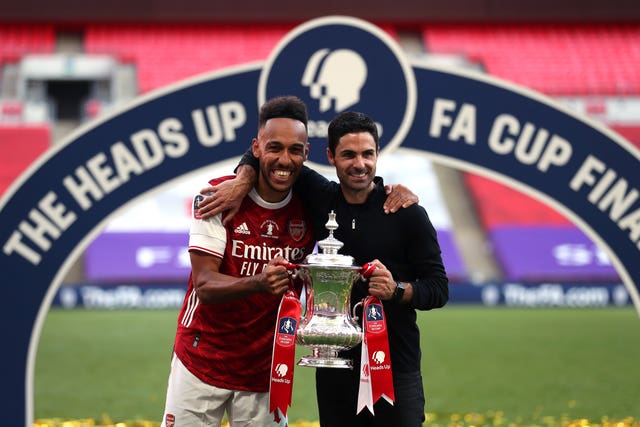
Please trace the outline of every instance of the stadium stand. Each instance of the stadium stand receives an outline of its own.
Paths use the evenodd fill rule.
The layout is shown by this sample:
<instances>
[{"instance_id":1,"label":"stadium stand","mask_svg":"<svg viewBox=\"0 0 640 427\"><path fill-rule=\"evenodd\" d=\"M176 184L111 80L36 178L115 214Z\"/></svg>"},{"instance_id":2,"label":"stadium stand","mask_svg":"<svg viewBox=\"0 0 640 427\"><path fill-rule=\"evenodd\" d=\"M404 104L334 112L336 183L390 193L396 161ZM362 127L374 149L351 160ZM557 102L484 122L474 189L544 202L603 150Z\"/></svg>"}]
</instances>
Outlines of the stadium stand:
<instances>
[{"instance_id":1,"label":"stadium stand","mask_svg":"<svg viewBox=\"0 0 640 427\"><path fill-rule=\"evenodd\" d=\"M137 69L139 92L143 93L157 88L204 72L211 71L234 65L265 59L271 51L274 45L290 30L292 26L227 26L171 25L89 25L85 33L84 45L86 53L107 53L116 55L124 62L133 62Z\"/></svg>"},{"instance_id":2,"label":"stadium stand","mask_svg":"<svg viewBox=\"0 0 640 427\"><path fill-rule=\"evenodd\" d=\"M466 186L470 189L476 206L480 221L486 230L501 226L521 226L542 225L567 225L571 222L560 214L541 203L534 200L520 192L486 178L469 173L464 176Z\"/></svg>"},{"instance_id":3,"label":"stadium stand","mask_svg":"<svg viewBox=\"0 0 640 427\"><path fill-rule=\"evenodd\" d=\"M51 131L49 126L17 126L0 126L0 195L3 194L13 181L51 145Z\"/></svg>"},{"instance_id":4,"label":"stadium stand","mask_svg":"<svg viewBox=\"0 0 640 427\"><path fill-rule=\"evenodd\" d=\"M5 93L0 93L0 194L4 193L11 184L36 158L51 145L51 128L47 125L29 126L22 123L22 117L24 109L23 100L7 97ZM53 25L41 24L2 24L0 28L0 78L9 76L3 76L4 67L8 64L15 64L25 55L32 53L52 53L55 46L55 33ZM5 78L2 83L6 85L14 83Z\"/></svg>"},{"instance_id":5,"label":"stadium stand","mask_svg":"<svg viewBox=\"0 0 640 427\"><path fill-rule=\"evenodd\" d=\"M53 25L9 24L3 24L0 28L0 58L3 60L15 60L26 53L47 53L53 51L55 43L55 34Z\"/></svg>"},{"instance_id":6,"label":"stadium stand","mask_svg":"<svg viewBox=\"0 0 640 427\"><path fill-rule=\"evenodd\" d=\"M464 179L486 237L490 242L493 254L503 272L505 279L522 282L546 282L550 281L571 282L615 282L619 280L618 276L604 252L568 219L546 205L520 192L486 178L465 172Z\"/></svg>"},{"instance_id":7,"label":"stadium stand","mask_svg":"<svg viewBox=\"0 0 640 427\"><path fill-rule=\"evenodd\" d=\"M610 126L612 130L618 133L637 147L640 148L640 124L635 126L631 125L617 125L615 124Z\"/></svg>"},{"instance_id":8,"label":"stadium stand","mask_svg":"<svg viewBox=\"0 0 640 427\"><path fill-rule=\"evenodd\" d=\"M2 24L0 28L0 80L3 86L0 92L0 122L20 122L24 111L23 100L16 99L11 92L15 92L15 83L5 71L9 65L18 63L24 55L31 53L52 53L55 46L55 33L53 25L10 24Z\"/></svg>"},{"instance_id":9,"label":"stadium stand","mask_svg":"<svg viewBox=\"0 0 640 427\"><path fill-rule=\"evenodd\" d=\"M424 43L429 52L440 53L463 53L483 65L487 73L533 89L549 95L575 95L580 94L619 95L640 93L640 74L636 73L640 58L640 26L636 24L599 25L595 24L475 25L447 25L427 25L423 30Z\"/></svg>"}]
</instances>

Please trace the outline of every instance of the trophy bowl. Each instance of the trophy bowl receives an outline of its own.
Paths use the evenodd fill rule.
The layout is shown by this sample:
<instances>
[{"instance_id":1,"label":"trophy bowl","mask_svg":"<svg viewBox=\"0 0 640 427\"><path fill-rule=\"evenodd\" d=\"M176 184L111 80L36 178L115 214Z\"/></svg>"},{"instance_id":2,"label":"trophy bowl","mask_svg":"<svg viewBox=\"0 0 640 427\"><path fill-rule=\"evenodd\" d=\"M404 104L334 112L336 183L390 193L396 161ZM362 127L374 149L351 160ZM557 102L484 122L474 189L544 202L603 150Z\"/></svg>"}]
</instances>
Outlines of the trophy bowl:
<instances>
[{"instance_id":1,"label":"trophy bowl","mask_svg":"<svg viewBox=\"0 0 640 427\"><path fill-rule=\"evenodd\" d=\"M355 347L362 341L362 330L350 314L350 295L353 284L361 275L361 267L353 265L353 257L339 254L338 250L344 244L333 237L333 232L338 226L332 210L326 226L330 233L328 238L317 243L323 252L307 256L302 264L297 265L297 274L303 280L306 299L306 303L297 332L296 343L311 348L313 353L303 357L297 364L301 366L342 368L353 368L351 359L340 358L337 352Z\"/></svg>"}]
</instances>

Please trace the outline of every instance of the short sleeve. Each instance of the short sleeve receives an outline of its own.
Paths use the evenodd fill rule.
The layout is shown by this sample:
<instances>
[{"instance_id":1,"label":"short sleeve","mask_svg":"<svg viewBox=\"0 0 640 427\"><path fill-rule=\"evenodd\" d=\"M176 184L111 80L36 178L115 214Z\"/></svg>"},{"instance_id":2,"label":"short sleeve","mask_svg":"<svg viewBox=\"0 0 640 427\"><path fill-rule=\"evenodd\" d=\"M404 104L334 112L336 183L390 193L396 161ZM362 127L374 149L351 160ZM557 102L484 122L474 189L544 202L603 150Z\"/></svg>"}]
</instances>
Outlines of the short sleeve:
<instances>
[{"instance_id":1,"label":"short sleeve","mask_svg":"<svg viewBox=\"0 0 640 427\"><path fill-rule=\"evenodd\" d=\"M198 251L222 258L224 254L227 240L226 228L222 224L222 214L219 214L214 217L207 219L200 218L198 211L198 204L204 197L199 194L194 197L192 207L192 214L189 239L189 251Z\"/></svg>"}]
</instances>

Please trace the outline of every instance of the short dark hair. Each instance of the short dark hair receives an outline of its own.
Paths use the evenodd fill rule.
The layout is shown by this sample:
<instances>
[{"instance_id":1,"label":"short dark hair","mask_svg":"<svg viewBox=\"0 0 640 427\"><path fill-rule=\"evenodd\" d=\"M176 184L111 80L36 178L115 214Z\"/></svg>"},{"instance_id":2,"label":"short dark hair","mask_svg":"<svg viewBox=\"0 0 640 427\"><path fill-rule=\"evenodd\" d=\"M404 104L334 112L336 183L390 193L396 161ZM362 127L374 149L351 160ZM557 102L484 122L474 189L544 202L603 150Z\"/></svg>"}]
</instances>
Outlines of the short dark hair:
<instances>
[{"instance_id":1,"label":"short dark hair","mask_svg":"<svg viewBox=\"0 0 640 427\"><path fill-rule=\"evenodd\" d=\"M376 144L376 149L379 149L379 139L377 127L372 118L364 113L352 111L347 111L337 114L330 123L328 129L328 147L331 153L335 155L335 151L341 137L349 133L367 132L371 134Z\"/></svg>"},{"instance_id":2,"label":"short dark hair","mask_svg":"<svg viewBox=\"0 0 640 427\"><path fill-rule=\"evenodd\" d=\"M288 118L302 122L307 129L308 116L306 104L300 99L294 96L279 96L271 99L264 103L260 109L258 120L258 128L262 128L270 118Z\"/></svg>"}]
</instances>

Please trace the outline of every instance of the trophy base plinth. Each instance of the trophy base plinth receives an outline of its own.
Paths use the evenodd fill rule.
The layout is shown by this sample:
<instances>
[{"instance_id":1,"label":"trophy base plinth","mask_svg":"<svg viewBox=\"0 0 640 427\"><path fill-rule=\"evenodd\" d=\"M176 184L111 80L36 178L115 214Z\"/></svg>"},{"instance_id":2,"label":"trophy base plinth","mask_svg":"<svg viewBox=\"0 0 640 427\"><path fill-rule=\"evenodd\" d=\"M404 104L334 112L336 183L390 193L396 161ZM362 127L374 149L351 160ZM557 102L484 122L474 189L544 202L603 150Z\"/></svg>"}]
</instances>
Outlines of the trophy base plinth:
<instances>
[{"instance_id":1,"label":"trophy base plinth","mask_svg":"<svg viewBox=\"0 0 640 427\"><path fill-rule=\"evenodd\" d=\"M309 356L310 357L303 357L297 364L300 366L304 366L318 368L342 368L353 369L353 362L349 359L344 359L340 358L334 359L320 359Z\"/></svg>"},{"instance_id":2,"label":"trophy base plinth","mask_svg":"<svg viewBox=\"0 0 640 427\"><path fill-rule=\"evenodd\" d=\"M329 350L323 350L325 351L313 348L313 354L302 357L300 361L296 364L300 366L319 368L340 368L353 369L353 364L352 360L339 357L337 351Z\"/></svg>"}]
</instances>

